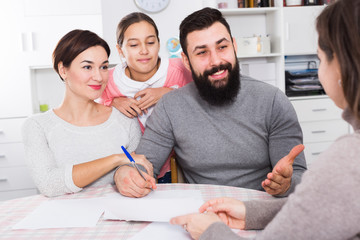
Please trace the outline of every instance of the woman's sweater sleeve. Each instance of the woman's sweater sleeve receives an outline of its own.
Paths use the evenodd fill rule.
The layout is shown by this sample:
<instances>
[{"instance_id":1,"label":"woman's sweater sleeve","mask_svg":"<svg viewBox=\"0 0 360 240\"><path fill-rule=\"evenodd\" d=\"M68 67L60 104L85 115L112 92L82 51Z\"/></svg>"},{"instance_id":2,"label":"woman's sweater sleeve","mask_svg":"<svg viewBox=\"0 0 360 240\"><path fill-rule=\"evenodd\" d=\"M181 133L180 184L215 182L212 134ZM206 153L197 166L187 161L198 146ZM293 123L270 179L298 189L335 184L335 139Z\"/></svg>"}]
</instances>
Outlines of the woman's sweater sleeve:
<instances>
[{"instance_id":1,"label":"woman's sweater sleeve","mask_svg":"<svg viewBox=\"0 0 360 240\"><path fill-rule=\"evenodd\" d=\"M41 193L50 197L60 195L67 193L79 192L83 189L78 187L73 183L72 176L72 171L73 165L69 164L59 168L56 163L54 156L48 145L47 139L45 135L45 130L36 120L29 118L24 124L22 129L23 141L25 149L26 162L30 171L35 184Z\"/></svg>"},{"instance_id":2,"label":"woman's sweater sleeve","mask_svg":"<svg viewBox=\"0 0 360 240\"><path fill-rule=\"evenodd\" d=\"M140 126L137 120L135 121L131 121L129 135L129 145L127 150L130 152L134 152L136 149L140 141L140 139L142 135L141 131Z\"/></svg>"}]
</instances>

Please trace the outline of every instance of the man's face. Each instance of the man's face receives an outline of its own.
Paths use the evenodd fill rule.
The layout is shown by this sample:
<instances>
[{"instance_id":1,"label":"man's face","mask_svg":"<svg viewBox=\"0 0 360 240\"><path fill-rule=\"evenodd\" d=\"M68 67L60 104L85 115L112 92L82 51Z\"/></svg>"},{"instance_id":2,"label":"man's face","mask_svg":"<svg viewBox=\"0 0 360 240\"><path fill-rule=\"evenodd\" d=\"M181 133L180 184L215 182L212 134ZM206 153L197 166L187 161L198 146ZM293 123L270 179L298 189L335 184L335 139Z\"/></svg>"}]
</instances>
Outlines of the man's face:
<instances>
[{"instance_id":1,"label":"man's face","mask_svg":"<svg viewBox=\"0 0 360 240\"><path fill-rule=\"evenodd\" d=\"M188 57L182 54L183 60L188 69L191 70L195 83L202 98L213 105L222 105L234 101L237 95L240 85L239 72L239 68L235 52L236 50L234 46L230 35L225 26L218 22L216 22L208 28L202 30L194 31L188 34L187 39L188 46L187 47Z\"/></svg>"}]
</instances>

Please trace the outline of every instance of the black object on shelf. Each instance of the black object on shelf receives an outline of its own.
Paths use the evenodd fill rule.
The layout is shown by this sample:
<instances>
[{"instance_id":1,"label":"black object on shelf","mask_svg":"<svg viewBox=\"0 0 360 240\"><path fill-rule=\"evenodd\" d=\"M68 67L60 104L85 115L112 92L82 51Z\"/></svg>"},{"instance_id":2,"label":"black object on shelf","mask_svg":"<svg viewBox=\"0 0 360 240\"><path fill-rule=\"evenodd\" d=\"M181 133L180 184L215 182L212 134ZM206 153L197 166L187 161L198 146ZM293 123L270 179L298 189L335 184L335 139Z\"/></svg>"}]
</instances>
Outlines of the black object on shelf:
<instances>
[{"instance_id":1,"label":"black object on shelf","mask_svg":"<svg viewBox=\"0 0 360 240\"><path fill-rule=\"evenodd\" d=\"M304 0L304 4L305 6L310 5L319 5L320 1L318 0Z\"/></svg>"},{"instance_id":2,"label":"black object on shelf","mask_svg":"<svg viewBox=\"0 0 360 240\"><path fill-rule=\"evenodd\" d=\"M285 71L286 87L286 95L290 97L297 96L305 96L322 95L326 94L318 78L317 69L306 69L304 70L291 70Z\"/></svg>"}]
</instances>

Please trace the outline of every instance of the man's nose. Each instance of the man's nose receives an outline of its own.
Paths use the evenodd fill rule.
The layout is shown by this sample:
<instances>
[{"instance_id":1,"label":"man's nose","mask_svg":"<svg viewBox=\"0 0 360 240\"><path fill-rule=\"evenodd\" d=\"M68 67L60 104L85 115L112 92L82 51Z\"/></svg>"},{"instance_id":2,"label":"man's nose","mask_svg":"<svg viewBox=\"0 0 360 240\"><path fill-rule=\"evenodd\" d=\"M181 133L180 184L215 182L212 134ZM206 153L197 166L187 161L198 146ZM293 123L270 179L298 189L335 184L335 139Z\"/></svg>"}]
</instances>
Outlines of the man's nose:
<instances>
[{"instance_id":1,"label":"man's nose","mask_svg":"<svg viewBox=\"0 0 360 240\"><path fill-rule=\"evenodd\" d=\"M216 51L212 51L210 55L210 65L212 66L216 66L220 65L221 61L221 59L217 52Z\"/></svg>"}]
</instances>

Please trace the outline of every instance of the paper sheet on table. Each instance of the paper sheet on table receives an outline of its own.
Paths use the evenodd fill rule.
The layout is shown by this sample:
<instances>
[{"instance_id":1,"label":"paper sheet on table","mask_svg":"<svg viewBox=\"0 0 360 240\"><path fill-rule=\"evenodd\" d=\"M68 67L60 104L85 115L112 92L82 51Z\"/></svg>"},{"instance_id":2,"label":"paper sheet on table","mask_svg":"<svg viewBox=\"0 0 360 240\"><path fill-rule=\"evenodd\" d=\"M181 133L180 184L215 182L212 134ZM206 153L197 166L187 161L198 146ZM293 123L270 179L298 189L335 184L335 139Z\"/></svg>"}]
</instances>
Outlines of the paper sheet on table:
<instances>
[{"instance_id":1,"label":"paper sheet on table","mask_svg":"<svg viewBox=\"0 0 360 240\"><path fill-rule=\"evenodd\" d=\"M13 226L13 229L33 229L56 228L88 227L95 227L99 219L104 211L104 207L101 202L101 198L95 198L91 199L84 199L62 200L51 200L43 203L32 212L19 222Z\"/></svg>"},{"instance_id":2,"label":"paper sheet on table","mask_svg":"<svg viewBox=\"0 0 360 240\"><path fill-rule=\"evenodd\" d=\"M115 194L107 195L104 199L105 205L106 207L104 215L104 219L115 220L141 221L168 222L173 217L190 213L198 212L199 207L204 203L201 196L201 192L198 190L169 190L167 191L154 191L145 197L141 198L131 198L125 197L119 194Z\"/></svg>"},{"instance_id":3,"label":"paper sheet on table","mask_svg":"<svg viewBox=\"0 0 360 240\"><path fill-rule=\"evenodd\" d=\"M166 240L170 239L183 240L188 240L192 239L189 233L184 230L181 226L177 225L171 225L170 223L154 222L153 222L131 238L129 240ZM240 231L237 229L231 229L234 233L238 233Z\"/></svg>"},{"instance_id":4,"label":"paper sheet on table","mask_svg":"<svg viewBox=\"0 0 360 240\"><path fill-rule=\"evenodd\" d=\"M183 240L188 240L192 239L189 233L184 230L181 226L177 225L172 225L169 223L157 222L155 222L150 224L141 231L135 235L131 238L128 240L145 240L143 239L152 240L166 240L170 239Z\"/></svg>"}]
</instances>

